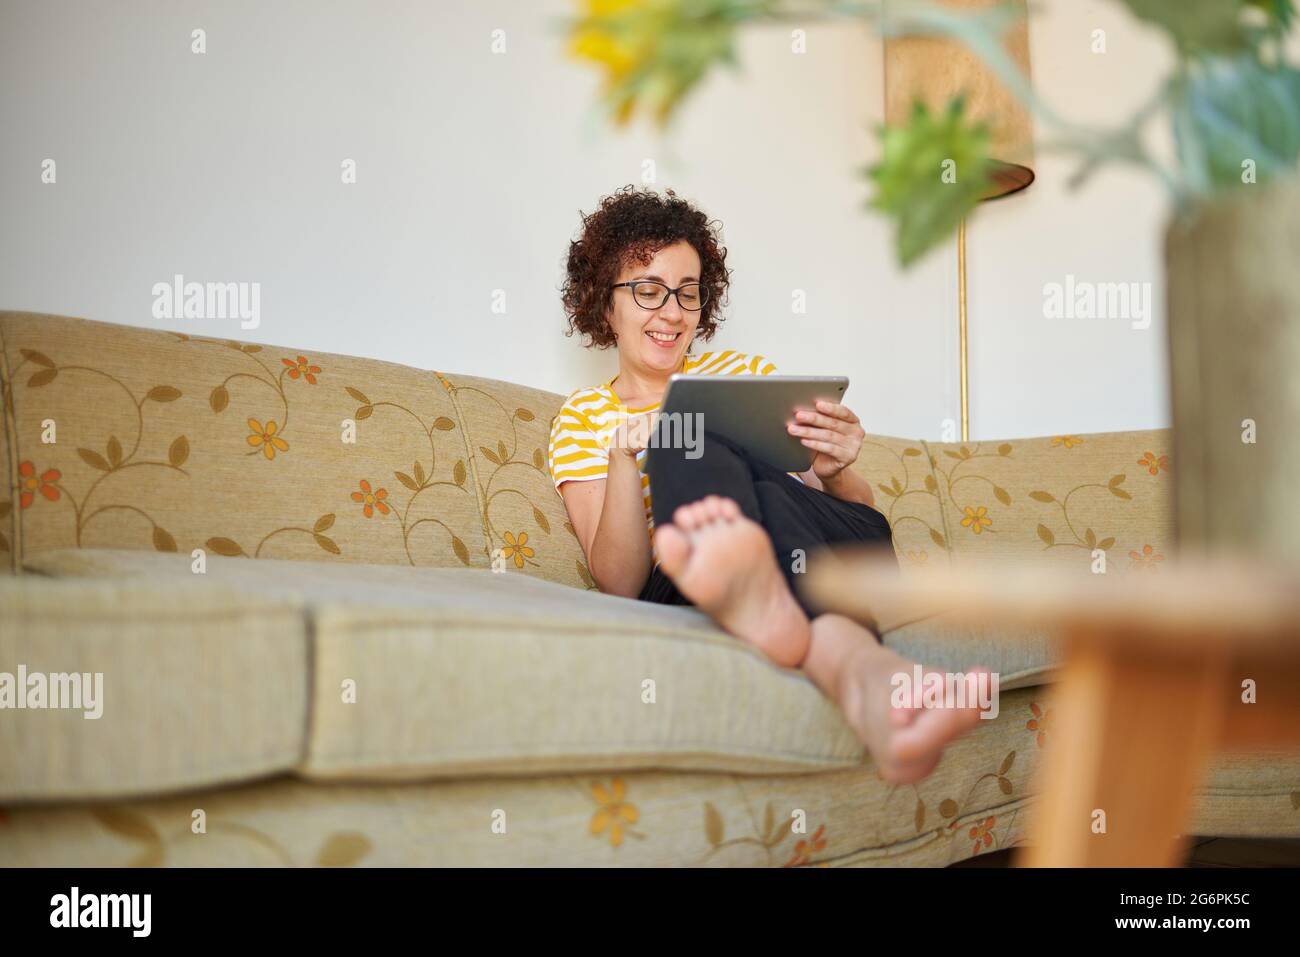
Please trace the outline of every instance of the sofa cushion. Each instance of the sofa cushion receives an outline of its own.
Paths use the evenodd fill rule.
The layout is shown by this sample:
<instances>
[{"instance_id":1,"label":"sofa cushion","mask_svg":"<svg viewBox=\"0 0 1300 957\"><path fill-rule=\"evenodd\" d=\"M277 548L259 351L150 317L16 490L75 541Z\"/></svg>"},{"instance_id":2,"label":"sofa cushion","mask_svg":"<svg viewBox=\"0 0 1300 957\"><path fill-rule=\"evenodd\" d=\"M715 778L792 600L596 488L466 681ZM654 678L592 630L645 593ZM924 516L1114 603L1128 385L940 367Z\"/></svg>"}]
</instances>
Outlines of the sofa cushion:
<instances>
[{"instance_id":1,"label":"sofa cushion","mask_svg":"<svg viewBox=\"0 0 1300 957\"><path fill-rule=\"evenodd\" d=\"M887 646L908 658L949 671L964 671L976 665L984 666L999 676L1000 691L1046 684L1055 680L1055 670L1063 659L1062 637L1058 631L1047 631L1026 626L986 626L967 620L969 616L939 614L904 624L885 632L882 637Z\"/></svg>"},{"instance_id":2,"label":"sofa cushion","mask_svg":"<svg viewBox=\"0 0 1300 957\"><path fill-rule=\"evenodd\" d=\"M801 672L775 667L751 646L729 637L694 609L656 605L579 590L509 572L210 558L205 575L210 583L234 586L243 594L296 596L310 609L312 636L311 719L300 774L320 779L407 779L475 774L512 774L626 768L687 768L752 773L850 767L862 763L863 750L835 708ZM53 575L142 575L154 583L191 577L188 558L138 551L63 550L32 557L25 567Z\"/></svg>"},{"instance_id":3,"label":"sofa cushion","mask_svg":"<svg viewBox=\"0 0 1300 957\"><path fill-rule=\"evenodd\" d=\"M494 557L511 560L511 571L587 589L596 588L563 501L551 481L546 455L552 419L563 403L563 396L503 381L440 373L437 377L452 399L465 434L471 486L478 492L486 533Z\"/></svg>"},{"instance_id":4,"label":"sofa cushion","mask_svg":"<svg viewBox=\"0 0 1300 957\"><path fill-rule=\"evenodd\" d=\"M189 552L195 548L254 557L487 568L491 558L477 493L470 480L469 447L451 398L433 373L389 362L47 315L0 312L0 369L11 392L2 428L12 485L21 467L41 476L57 471L57 485L25 507L0 490L0 561L14 564L41 551L75 546ZM50 421L57 425L57 443L43 437ZM221 335L209 322L202 332Z\"/></svg>"},{"instance_id":5,"label":"sofa cushion","mask_svg":"<svg viewBox=\"0 0 1300 957\"><path fill-rule=\"evenodd\" d=\"M103 678L96 701L61 699L69 708L35 707L36 698L8 703L28 705L0 712L0 801L53 800L124 796L230 783L286 771L301 762L307 706L307 642L302 608L291 601L195 580L186 570L186 578L111 580L53 580L33 575L0 577L0 678L12 694L19 671L24 671L33 691L51 675L88 675L87 693ZM73 686L60 680L61 690L70 692Z\"/></svg>"},{"instance_id":6,"label":"sofa cushion","mask_svg":"<svg viewBox=\"0 0 1300 957\"><path fill-rule=\"evenodd\" d=\"M1172 480L1172 430L1166 429L927 445L935 473L951 559L956 564L979 564L1024 559L1061 565L1089 575L1094 569L1094 550L1106 553L1106 574L1148 571L1160 562L1173 545Z\"/></svg>"}]
</instances>

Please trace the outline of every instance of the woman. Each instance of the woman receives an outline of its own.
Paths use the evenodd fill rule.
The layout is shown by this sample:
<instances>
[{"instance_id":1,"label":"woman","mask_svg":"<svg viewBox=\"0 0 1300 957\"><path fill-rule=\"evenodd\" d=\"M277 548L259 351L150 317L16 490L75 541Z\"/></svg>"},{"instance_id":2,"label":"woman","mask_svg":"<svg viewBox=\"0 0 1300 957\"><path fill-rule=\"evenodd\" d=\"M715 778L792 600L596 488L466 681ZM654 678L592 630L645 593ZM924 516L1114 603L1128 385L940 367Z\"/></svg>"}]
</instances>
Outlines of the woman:
<instances>
[{"instance_id":1,"label":"woman","mask_svg":"<svg viewBox=\"0 0 1300 957\"><path fill-rule=\"evenodd\" d=\"M677 448L646 448L649 423L672 374L771 374L776 367L764 358L727 351L692 353L693 342L709 340L717 330L729 276L715 223L670 190L664 196L627 187L604 199L570 247L563 296L570 327L597 348L617 347L619 373L601 385L572 392L552 425L550 467L598 587L607 593L672 604L694 604L734 636L753 643L779 665L800 668L838 705L889 783L917 781L933 771L947 742L979 720L975 708L918 710L891 707L892 677L912 673L913 663L884 647L869 630L841 615L822 613L794 590L795 557L824 544L844 541L890 543L889 523L875 510L869 483L851 469L865 435L857 416L844 405L822 401L816 410L801 411L786 427L816 454L809 470L795 477L753 458L726 438L706 432L701 455L693 459Z\"/></svg>"}]
</instances>

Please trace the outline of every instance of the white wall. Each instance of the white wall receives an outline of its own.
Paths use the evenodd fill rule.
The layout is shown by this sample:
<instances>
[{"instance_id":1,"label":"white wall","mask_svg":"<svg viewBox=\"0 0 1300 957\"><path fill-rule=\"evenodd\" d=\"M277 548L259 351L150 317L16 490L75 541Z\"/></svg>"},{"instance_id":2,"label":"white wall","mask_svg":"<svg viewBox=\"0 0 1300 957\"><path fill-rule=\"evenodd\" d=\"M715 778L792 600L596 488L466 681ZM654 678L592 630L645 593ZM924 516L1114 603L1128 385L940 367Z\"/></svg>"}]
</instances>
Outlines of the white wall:
<instances>
[{"instance_id":1,"label":"white wall","mask_svg":"<svg viewBox=\"0 0 1300 957\"><path fill-rule=\"evenodd\" d=\"M399 361L421 367L510 379L562 392L613 374L613 353L585 352L565 336L557 292L564 253L583 210L612 188L641 179L643 159L656 159L659 186L672 186L723 221L734 273L731 318L715 343L770 355L783 370L850 375L849 399L871 431L938 439L944 419L958 418L955 255L950 245L903 275L893 263L888 225L862 207L869 190L858 171L875 157L870 129L882 116L881 43L859 25L810 26L806 55L791 54L788 29L767 28L745 34L741 72L711 78L666 137L641 126L615 134L592 119L597 73L566 58L554 21L577 7L562 0L426 0L422 2L88 2L2 0L0 23L0 305ZM1166 203L1154 182L1128 169L1103 173L1074 195L1062 184L1071 161L1041 155L1037 183L1025 194L985 207L969 227L972 429L974 439L1168 425L1160 238ZM1035 88L1070 116L1114 121L1142 99L1169 58L1162 44L1108 0L1048 0L1034 16L1031 39ZM1069 274L1088 280L1152 282L1157 319L1143 332L1123 320L1045 320L1042 287ZM177 273L193 280L260 282L263 323L243 332L234 321L154 320L151 287ZM358 184L340 184L342 159L358 161ZM207 54L189 52L194 27L207 30ZM807 290L808 315L790 312L793 289ZM40 183L43 159L57 160L57 185ZM1107 29L1108 53L1089 52L1096 28ZM507 54L492 55L490 33L506 30ZM491 313L492 290L506 290L507 314Z\"/></svg>"}]
</instances>

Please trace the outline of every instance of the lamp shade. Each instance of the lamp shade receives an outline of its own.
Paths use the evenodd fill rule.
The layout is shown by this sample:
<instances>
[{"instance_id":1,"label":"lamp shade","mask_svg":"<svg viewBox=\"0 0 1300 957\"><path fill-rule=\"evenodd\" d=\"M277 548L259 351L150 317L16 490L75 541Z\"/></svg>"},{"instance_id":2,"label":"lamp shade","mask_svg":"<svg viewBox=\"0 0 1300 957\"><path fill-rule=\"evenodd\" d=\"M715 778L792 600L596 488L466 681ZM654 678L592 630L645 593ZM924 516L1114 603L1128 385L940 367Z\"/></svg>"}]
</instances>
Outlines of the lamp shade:
<instances>
[{"instance_id":1,"label":"lamp shade","mask_svg":"<svg viewBox=\"0 0 1300 957\"><path fill-rule=\"evenodd\" d=\"M968 47L955 40L925 36L905 36L886 39L884 46L885 118L888 126L905 125L916 98L932 109L941 108L961 92L966 95L966 116L987 123L992 133L990 154L995 162L992 188L981 199L994 199L1025 189L1035 179L1032 118L1028 110ZM1028 25L1026 0L1012 0L1008 5L1017 8L1021 15L1010 25L1002 41L1008 54L1028 78L1030 74ZM997 6L1007 0L937 0L939 5L957 10L978 10Z\"/></svg>"}]
</instances>

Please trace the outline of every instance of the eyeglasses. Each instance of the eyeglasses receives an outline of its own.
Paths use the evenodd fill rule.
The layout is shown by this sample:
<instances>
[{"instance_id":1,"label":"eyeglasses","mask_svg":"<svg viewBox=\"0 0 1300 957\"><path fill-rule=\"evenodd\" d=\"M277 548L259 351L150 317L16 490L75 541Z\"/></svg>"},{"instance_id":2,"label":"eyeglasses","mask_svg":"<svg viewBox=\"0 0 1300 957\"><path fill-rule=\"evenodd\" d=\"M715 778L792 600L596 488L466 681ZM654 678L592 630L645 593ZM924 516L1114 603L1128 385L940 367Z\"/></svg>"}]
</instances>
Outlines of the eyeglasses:
<instances>
[{"instance_id":1,"label":"eyeglasses","mask_svg":"<svg viewBox=\"0 0 1300 957\"><path fill-rule=\"evenodd\" d=\"M663 307L667 302L670 295L675 295L679 306L685 311L698 312L708 300L708 288L697 282L687 283L674 289L661 282L650 280L642 280L615 284L610 288L631 287L634 302L643 309L652 310Z\"/></svg>"}]
</instances>

